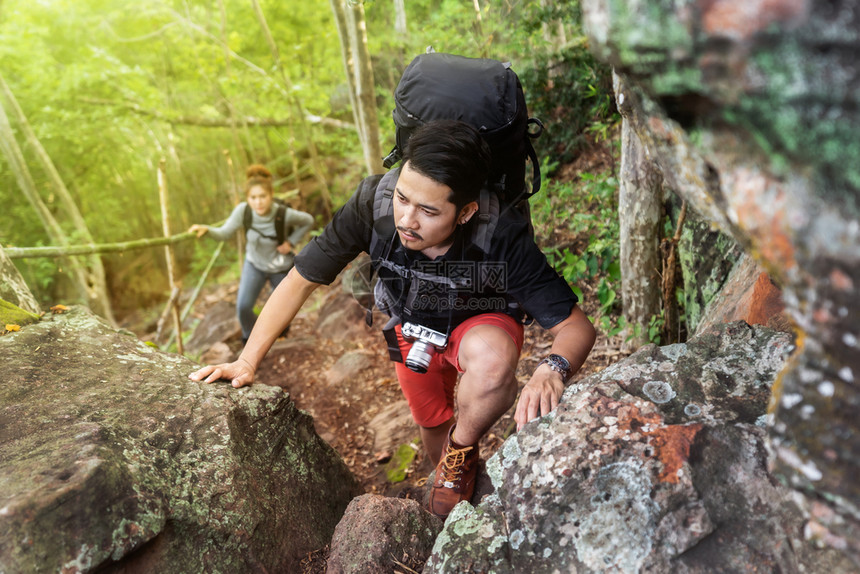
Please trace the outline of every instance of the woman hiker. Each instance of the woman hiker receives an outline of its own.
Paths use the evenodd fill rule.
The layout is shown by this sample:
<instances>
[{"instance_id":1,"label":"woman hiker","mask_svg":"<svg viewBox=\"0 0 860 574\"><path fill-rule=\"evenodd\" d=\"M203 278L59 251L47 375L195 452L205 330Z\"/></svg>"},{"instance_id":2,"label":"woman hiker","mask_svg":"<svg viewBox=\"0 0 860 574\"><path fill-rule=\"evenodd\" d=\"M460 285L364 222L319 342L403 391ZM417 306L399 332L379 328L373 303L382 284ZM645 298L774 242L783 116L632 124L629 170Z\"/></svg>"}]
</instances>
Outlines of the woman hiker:
<instances>
[{"instance_id":1,"label":"woman hiker","mask_svg":"<svg viewBox=\"0 0 860 574\"><path fill-rule=\"evenodd\" d=\"M246 235L246 247L245 260L241 275L237 299L237 315L241 326L243 346L247 341L256 320L254 305L267 280L274 290L293 266L295 245L302 240L313 225L313 217L308 213L290 208L275 201L271 174L267 168L258 164L247 167L245 188L246 201L237 205L223 225L216 227L195 223L188 229L199 238L206 234L219 241L224 241L232 237L236 231L244 226Z\"/></svg>"}]
</instances>

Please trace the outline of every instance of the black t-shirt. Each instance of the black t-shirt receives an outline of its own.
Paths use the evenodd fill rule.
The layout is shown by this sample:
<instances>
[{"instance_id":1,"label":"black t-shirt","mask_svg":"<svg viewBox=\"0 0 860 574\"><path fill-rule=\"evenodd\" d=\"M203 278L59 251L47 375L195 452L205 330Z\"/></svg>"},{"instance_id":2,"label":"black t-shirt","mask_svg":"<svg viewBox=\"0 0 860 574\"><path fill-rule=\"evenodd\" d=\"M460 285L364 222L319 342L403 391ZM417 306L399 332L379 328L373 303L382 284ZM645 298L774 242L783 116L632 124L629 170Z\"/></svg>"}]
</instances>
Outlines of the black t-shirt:
<instances>
[{"instance_id":1,"label":"black t-shirt","mask_svg":"<svg viewBox=\"0 0 860 574\"><path fill-rule=\"evenodd\" d=\"M443 332L469 317L486 312L504 312L516 316L524 311L545 328L551 328L567 318L579 299L549 264L529 233L529 222L515 210L502 210L487 255L481 252L469 243L470 228L477 220L477 215L456 231L453 244L445 254L432 261L420 252L403 248L396 233L386 245L385 264L375 260L372 264L395 302L394 311L403 318ZM364 180L344 206L338 210L320 236L314 237L295 259L295 267L304 278L315 283L330 284L347 265L360 254L370 250L373 227L373 204L376 188L381 176L373 176ZM378 227L393 228L393 222L377 222Z\"/></svg>"}]
</instances>

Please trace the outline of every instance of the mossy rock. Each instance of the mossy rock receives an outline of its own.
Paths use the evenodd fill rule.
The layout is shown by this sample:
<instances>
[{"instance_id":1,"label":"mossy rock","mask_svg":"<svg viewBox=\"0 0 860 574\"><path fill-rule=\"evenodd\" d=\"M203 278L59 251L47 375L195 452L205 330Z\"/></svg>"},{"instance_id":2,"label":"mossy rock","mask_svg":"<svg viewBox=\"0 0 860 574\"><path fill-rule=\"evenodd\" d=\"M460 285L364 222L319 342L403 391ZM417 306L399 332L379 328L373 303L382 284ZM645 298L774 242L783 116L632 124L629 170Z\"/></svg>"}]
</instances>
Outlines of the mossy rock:
<instances>
[{"instance_id":1,"label":"mossy rock","mask_svg":"<svg viewBox=\"0 0 860 574\"><path fill-rule=\"evenodd\" d=\"M38 322L40 319L39 315L26 311L17 306L0 298L0 326L4 326L8 324L13 324L21 326Z\"/></svg>"}]
</instances>

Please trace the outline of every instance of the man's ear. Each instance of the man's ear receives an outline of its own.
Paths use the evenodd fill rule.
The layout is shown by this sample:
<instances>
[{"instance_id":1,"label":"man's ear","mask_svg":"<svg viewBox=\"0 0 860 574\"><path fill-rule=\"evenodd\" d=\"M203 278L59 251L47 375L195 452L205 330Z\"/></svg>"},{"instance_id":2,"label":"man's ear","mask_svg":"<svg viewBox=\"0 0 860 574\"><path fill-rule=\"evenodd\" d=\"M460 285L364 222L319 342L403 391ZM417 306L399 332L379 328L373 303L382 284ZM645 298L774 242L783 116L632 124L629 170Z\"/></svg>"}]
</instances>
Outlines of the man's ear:
<instances>
[{"instance_id":1,"label":"man's ear","mask_svg":"<svg viewBox=\"0 0 860 574\"><path fill-rule=\"evenodd\" d=\"M471 218L478 210L478 206L477 202L473 201L465 205L460 211L458 215L457 222L459 224L464 224L468 222Z\"/></svg>"}]
</instances>

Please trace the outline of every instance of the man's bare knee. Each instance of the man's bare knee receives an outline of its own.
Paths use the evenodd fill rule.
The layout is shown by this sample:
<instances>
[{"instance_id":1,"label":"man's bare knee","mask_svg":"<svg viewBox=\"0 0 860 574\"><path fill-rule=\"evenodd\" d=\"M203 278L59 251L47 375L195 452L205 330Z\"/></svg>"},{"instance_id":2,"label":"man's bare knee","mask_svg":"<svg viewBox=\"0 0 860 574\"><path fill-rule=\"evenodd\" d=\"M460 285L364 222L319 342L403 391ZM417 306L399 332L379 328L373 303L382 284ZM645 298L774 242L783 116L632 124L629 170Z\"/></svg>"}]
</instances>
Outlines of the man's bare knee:
<instances>
[{"instance_id":1,"label":"man's bare knee","mask_svg":"<svg viewBox=\"0 0 860 574\"><path fill-rule=\"evenodd\" d=\"M469 331L464 337L460 345L458 360L466 375L475 376L486 384L493 387L502 386L508 386L515 375L519 355L519 351L515 343L505 331L497 327L489 325L479 325Z\"/></svg>"}]
</instances>

